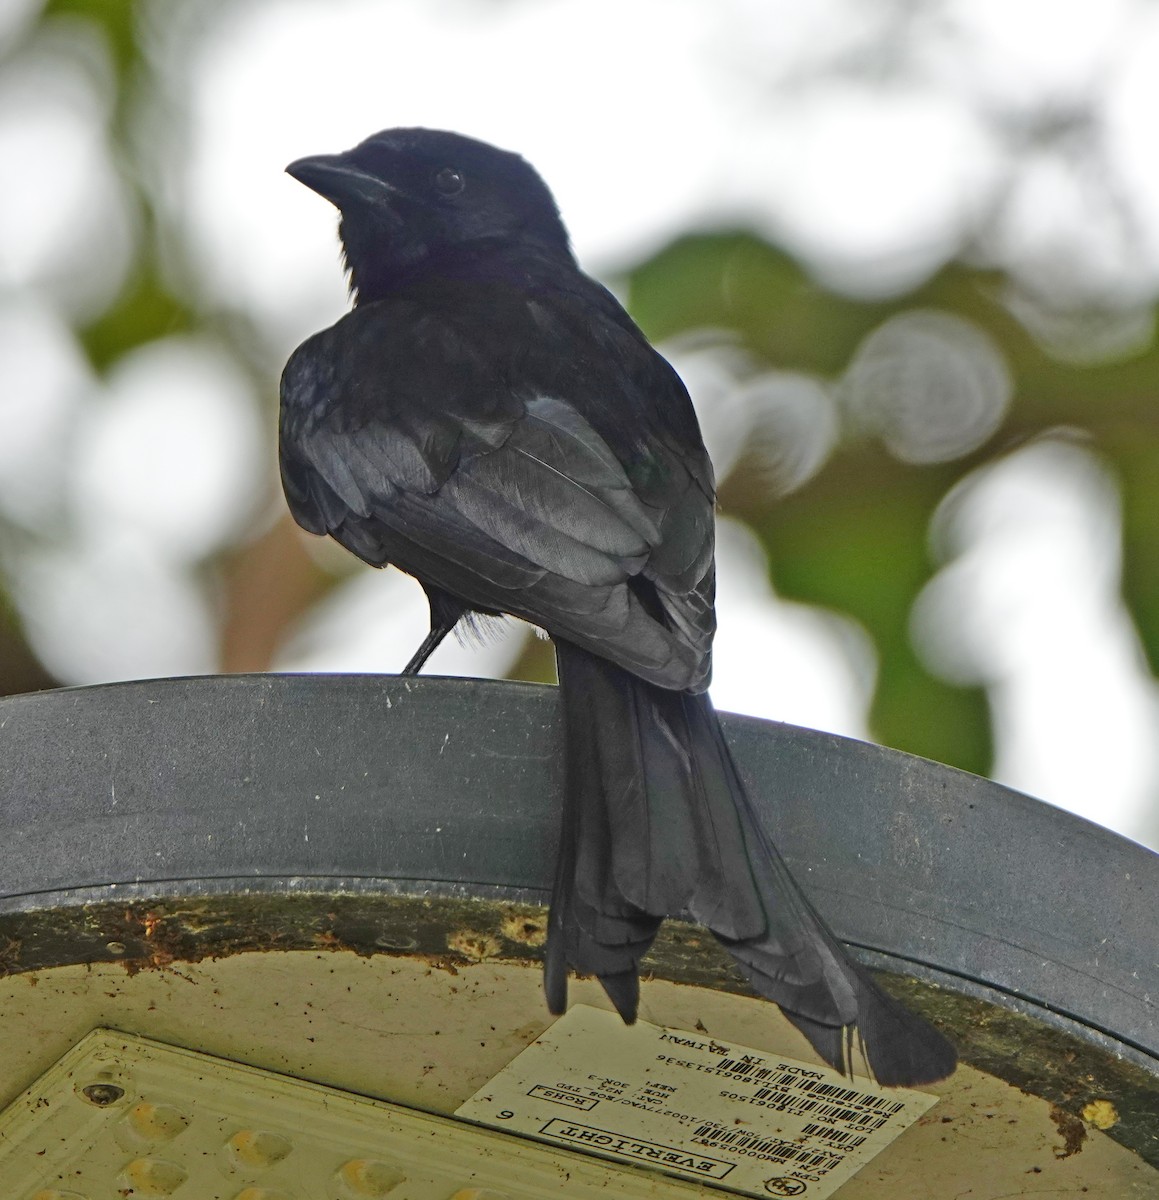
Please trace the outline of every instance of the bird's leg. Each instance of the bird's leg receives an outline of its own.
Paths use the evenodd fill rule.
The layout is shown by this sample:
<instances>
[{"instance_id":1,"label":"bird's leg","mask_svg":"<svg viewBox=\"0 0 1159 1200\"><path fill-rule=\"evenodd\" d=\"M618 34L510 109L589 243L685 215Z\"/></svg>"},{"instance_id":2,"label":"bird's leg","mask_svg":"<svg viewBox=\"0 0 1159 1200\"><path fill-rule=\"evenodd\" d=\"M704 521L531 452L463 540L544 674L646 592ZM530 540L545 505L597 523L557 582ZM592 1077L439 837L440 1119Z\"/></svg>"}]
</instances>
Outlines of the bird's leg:
<instances>
[{"instance_id":1,"label":"bird's leg","mask_svg":"<svg viewBox=\"0 0 1159 1200\"><path fill-rule=\"evenodd\" d=\"M402 672L401 675L417 675L433 652L453 629L468 607L447 593L433 587L425 587L430 608L430 630Z\"/></svg>"},{"instance_id":2,"label":"bird's leg","mask_svg":"<svg viewBox=\"0 0 1159 1200\"><path fill-rule=\"evenodd\" d=\"M417 675L430 656L454 626L453 622L449 624L433 624L429 632L401 673L403 675Z\"/></svg>"}]
</instances>

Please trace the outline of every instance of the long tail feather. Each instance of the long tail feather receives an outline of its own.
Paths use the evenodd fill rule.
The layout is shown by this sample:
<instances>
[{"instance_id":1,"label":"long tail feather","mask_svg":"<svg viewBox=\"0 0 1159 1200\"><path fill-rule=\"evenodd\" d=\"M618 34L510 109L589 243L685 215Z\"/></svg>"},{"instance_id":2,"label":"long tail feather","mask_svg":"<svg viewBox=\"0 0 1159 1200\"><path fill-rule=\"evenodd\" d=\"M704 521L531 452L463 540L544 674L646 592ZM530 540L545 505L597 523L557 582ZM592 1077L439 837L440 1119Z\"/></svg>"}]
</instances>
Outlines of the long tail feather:
<instances>
[{"instance_id":1,"label":"long tail feather","mask_svg":"<svg viewBox=\"0 0 1159 1200\"><path fill-rule=\"evenodd\" d=\"M639 965L665 916L687 915L708 927L735 959L740 970L759 993L778 1004L826 1062L848 1074L855 1036L875 1077L883 1084L914 1085L945 1077L955 1068L956 1053L942 1035L879 988L867 971L852 960L800 890L763 827L735 767L708 696L662 690L575 646L557 641L567 754L564 822L551 911L544 983L550 1009L558 1013L566 1007L568 968L598 976L620 1014L630 1023L637 1013Z\"/></svg>"},{"instance_id":2,"label":"long tail feather","mask_svg":"<svg viewBox=\"0 0 1159 1200\"><path fill-rule=\"evenodd\" d=\"M651 945L662 919L632 904L617 887L614 877L612 814L616 796L608 786L615 779L631 792L643 779L630 739L592 736L606 718L603 690L587 686L586 675L592 666L603 662L583 650L562 644L557 649L576 670L563 692L567 737L565 803L551 907L545 965L545 990L550 1011L558 1014L566 1009L568 968L597 976L625 1022L635 1021L638 1002L638 964Z\"/></svg>"}]
</instances>

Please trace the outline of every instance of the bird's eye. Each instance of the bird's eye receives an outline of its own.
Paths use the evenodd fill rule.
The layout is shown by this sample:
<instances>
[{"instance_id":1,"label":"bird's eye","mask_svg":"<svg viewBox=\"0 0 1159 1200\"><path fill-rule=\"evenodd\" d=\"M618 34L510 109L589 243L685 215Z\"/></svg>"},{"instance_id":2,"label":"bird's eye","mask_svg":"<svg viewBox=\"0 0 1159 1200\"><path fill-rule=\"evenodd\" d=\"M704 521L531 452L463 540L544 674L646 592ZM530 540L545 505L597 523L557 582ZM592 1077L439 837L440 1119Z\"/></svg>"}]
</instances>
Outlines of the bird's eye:
<instances>
[{"instance_id":1,"label":"bird's eye","mask_svg":"<svg viewBox=\"0 0 1159 1200\"><path fill-rule=\"evenodd\" d=\"M465 188L465 178L461 172L451 167L444 167L437 172L434 177L434 183L437 190L444 196L451 196L459 193Z\"/></svg>"}]
</instances>

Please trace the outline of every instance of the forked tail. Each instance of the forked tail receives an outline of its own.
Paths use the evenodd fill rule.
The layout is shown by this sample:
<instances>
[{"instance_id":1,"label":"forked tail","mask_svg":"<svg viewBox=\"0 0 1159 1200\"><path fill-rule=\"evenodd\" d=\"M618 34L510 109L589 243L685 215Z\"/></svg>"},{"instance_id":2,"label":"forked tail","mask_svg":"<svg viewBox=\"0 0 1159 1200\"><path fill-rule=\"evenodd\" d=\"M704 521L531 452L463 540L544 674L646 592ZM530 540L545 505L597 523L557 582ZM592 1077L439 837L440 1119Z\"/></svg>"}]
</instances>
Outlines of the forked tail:
<instances>
[{"instance_id":1,"label":"forked tail","mask_svg":"<svg viewBox=\"0 0 1159 1200\"><path fill-rule=\"evenodd\" d=\"M884 1085L916 1085L943 1078L955 1068L956 1052L940 1033L879 988L867 971L854 962L803 895L757 817L735 767L708 696L663 690L573 645L556 642L565 723L566 777L563 828L552 898L544 985L552 1012L566 1009L568 968L598 976L619 1013L630 1023L637 1016L639 964L665 916L687 916L711 929L758 993L777 1003L829 1064L849 1074L853 1039L858 1038L875 1078Z\"/></svg>"}]
</instances>

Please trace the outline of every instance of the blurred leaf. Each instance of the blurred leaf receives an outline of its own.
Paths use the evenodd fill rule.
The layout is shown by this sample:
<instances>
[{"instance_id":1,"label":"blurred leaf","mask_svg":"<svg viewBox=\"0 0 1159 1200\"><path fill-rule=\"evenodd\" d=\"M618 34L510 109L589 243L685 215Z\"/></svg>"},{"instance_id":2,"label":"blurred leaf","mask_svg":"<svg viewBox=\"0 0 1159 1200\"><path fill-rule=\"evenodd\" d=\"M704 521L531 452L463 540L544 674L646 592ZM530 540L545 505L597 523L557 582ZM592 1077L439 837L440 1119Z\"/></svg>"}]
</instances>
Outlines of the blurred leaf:
<instances>
[{"instance_id":1,"label":"blurred leaf","mask_svg":"<svg viewBox=\"0 0 1159 1200\"><path fill-rule=\"evenodd\" d=\"M60 17L82 18L103 30L119 76L123 80L137 65L141 56L137 36L138 26L138 0L47 0L42 15L42 21Z\"/></svg>"},{"instance_id":2,"label":"blurred leaf","mask_svg":"<svg viewBox=\"0 0 1159 1200\"><path fill-rule=\"evenodd\" d=\"M133 276L114 304L78 335L94 367L101 372L125 352L154 339L195 328L197 323L191 311L178 300L163 286L151 266Z\"/></svg>"},{"instance_id":3,"label":"blurred leaf","mask_svg":"<svg viewBox=\"0 0 1159 1200\"><path fill-rule=\"evenodd\" d=\"M21 629L19 618L8 597L0 590L0 696L48 689L59 686L59 681L44 668L29 646Z\"/></svg>"},{"instance_id":4,"label":"blurred leaf","mask_svg":"<svg viewBox=\"0 0 1159 1200\"><path fill-rule=\"evenodd\" d=\"M839 610L861 621L875 640L882 667L871 716L875 734L891 745L984 774L990 767L991 739L984 691L949 686L925 673L908 640L908 620L913 600L934 570L927 549L930 517L946 492L975 466L1061 426L1086 434L1119 473L1123 489L1125 554L1124 593L1155 668L1159 663L1159 349L1153 342L1111 361L1081 367L1048 355L1006 305L1003 276L957 264L947 266L914 293L883 301L866 302L825 292L779 250L743 233L686 236L631 273L631 308L651 337L662 338L706 326L736 330L749 350L777 368L811 372L834 379L842 373L861 340L885 319L904 310L932 307L967 319L989 334L1005 358L1016 387L1011 409L994 439L967 458L934 466L907 467L864 440L848 443L803 490L771 505L758 477L738 471L722 490L722 505L751 524L769 549L772 577L781 595Z\"/></svg>"},{"instance_id":5,"label":"blurred leaf","mask_svg":"<svg viewBox=\"0 0 1159 1200\"><path fill-rule=\"evenodd\" d=\"M1004 431L1004 440L1019 440L1063 424L1094 430L1126 415L1159 432L1159 343L1123 358L1083 367L1049 357L1003 302L1003 276L954 263L945 267L916 291L886 300L865 301L824 291L782 252L750 234L686 235L629 273L631 312L653 340L706 326L736 330L749 348L776 367L834 376L841 374L861 339L892 314L919 308L937 308L974 322L994 339L1006 357L1018 386L1014 405Z\"/></svg>"},{"instance_id":6,"label":"blurred leaf","mask_svg":"<svg viewBox=\"0 0 1159 1200\"><path fill-rule=\"evenodd\" d=\"M630 274L631 313L651 339L660 340L688 330L706 326L736 330L748 345L775 365L832 375L843 368L856 343L892 310L890 305L858 303L821 290L785 253L746 233L689 236L676 241Z\"/></svg>"},{"instance_id":7,"label":"blurred leaf","mask_svg":"<svg viewBox=\"0 0 1159 1200\"><path fill-rule=\"evenodd\" d=\"M1123 594L1137 626L1152 672L1159 670L1159 422L1135 422L1118 425L1104 433L1099 447L1109 455L1121 487L1123 519Z\"/></svg>"},{"instance_id":8,"label":"blurred leaf","mask_svg":"<svg viewBox=\"0 0 1159 1200\"><path fill-rule=\"evenodd\" d=\"M771 505L756 473L746 478L739 472L721 491L721 505L753 526L769 552L772 579L779 595L846 613L867 628L880 654L879 676L870 716L874 734L890 745L982 774L989 769L992 753L987 703L983 690L954 688L926 673L909 643L908 622L913 601L932 573L928 544L929 521L939 501L976 459L918 469L895 461L871 444L848 445L806 488ZM631 277L631 307L650 335L660 338L706 325L737 330L749 348L778 368L839 376L861 340L892 313L918 306L942 307L1011 324L985 294L989 277L949 268L919 295L867 303L823 291L784 254L747 234L684 237L637 270Z\"/></svg>"},{"instance_id":9,"label":"blurred leaf","mask_svg":"<svg viewBox=\"0 0 1159 1200\"><path fill-rule=\"evenodd\" d=\"M909 615L914 599L931 574L928 535L929 517L958 472L954 467L911 469L875 452L841 455L810 488L780 500L775 506L753 506L754 492L732 483L722 494L723 505L753 525L769 552L771 577L780 596L849 614L867 629L879 653L879 675L869 718L874 735L890 746L978 773L986 773L992 756L985 692L952 687L928 675L913 652L908 633Z\"/></svg>"}]
</instances>

